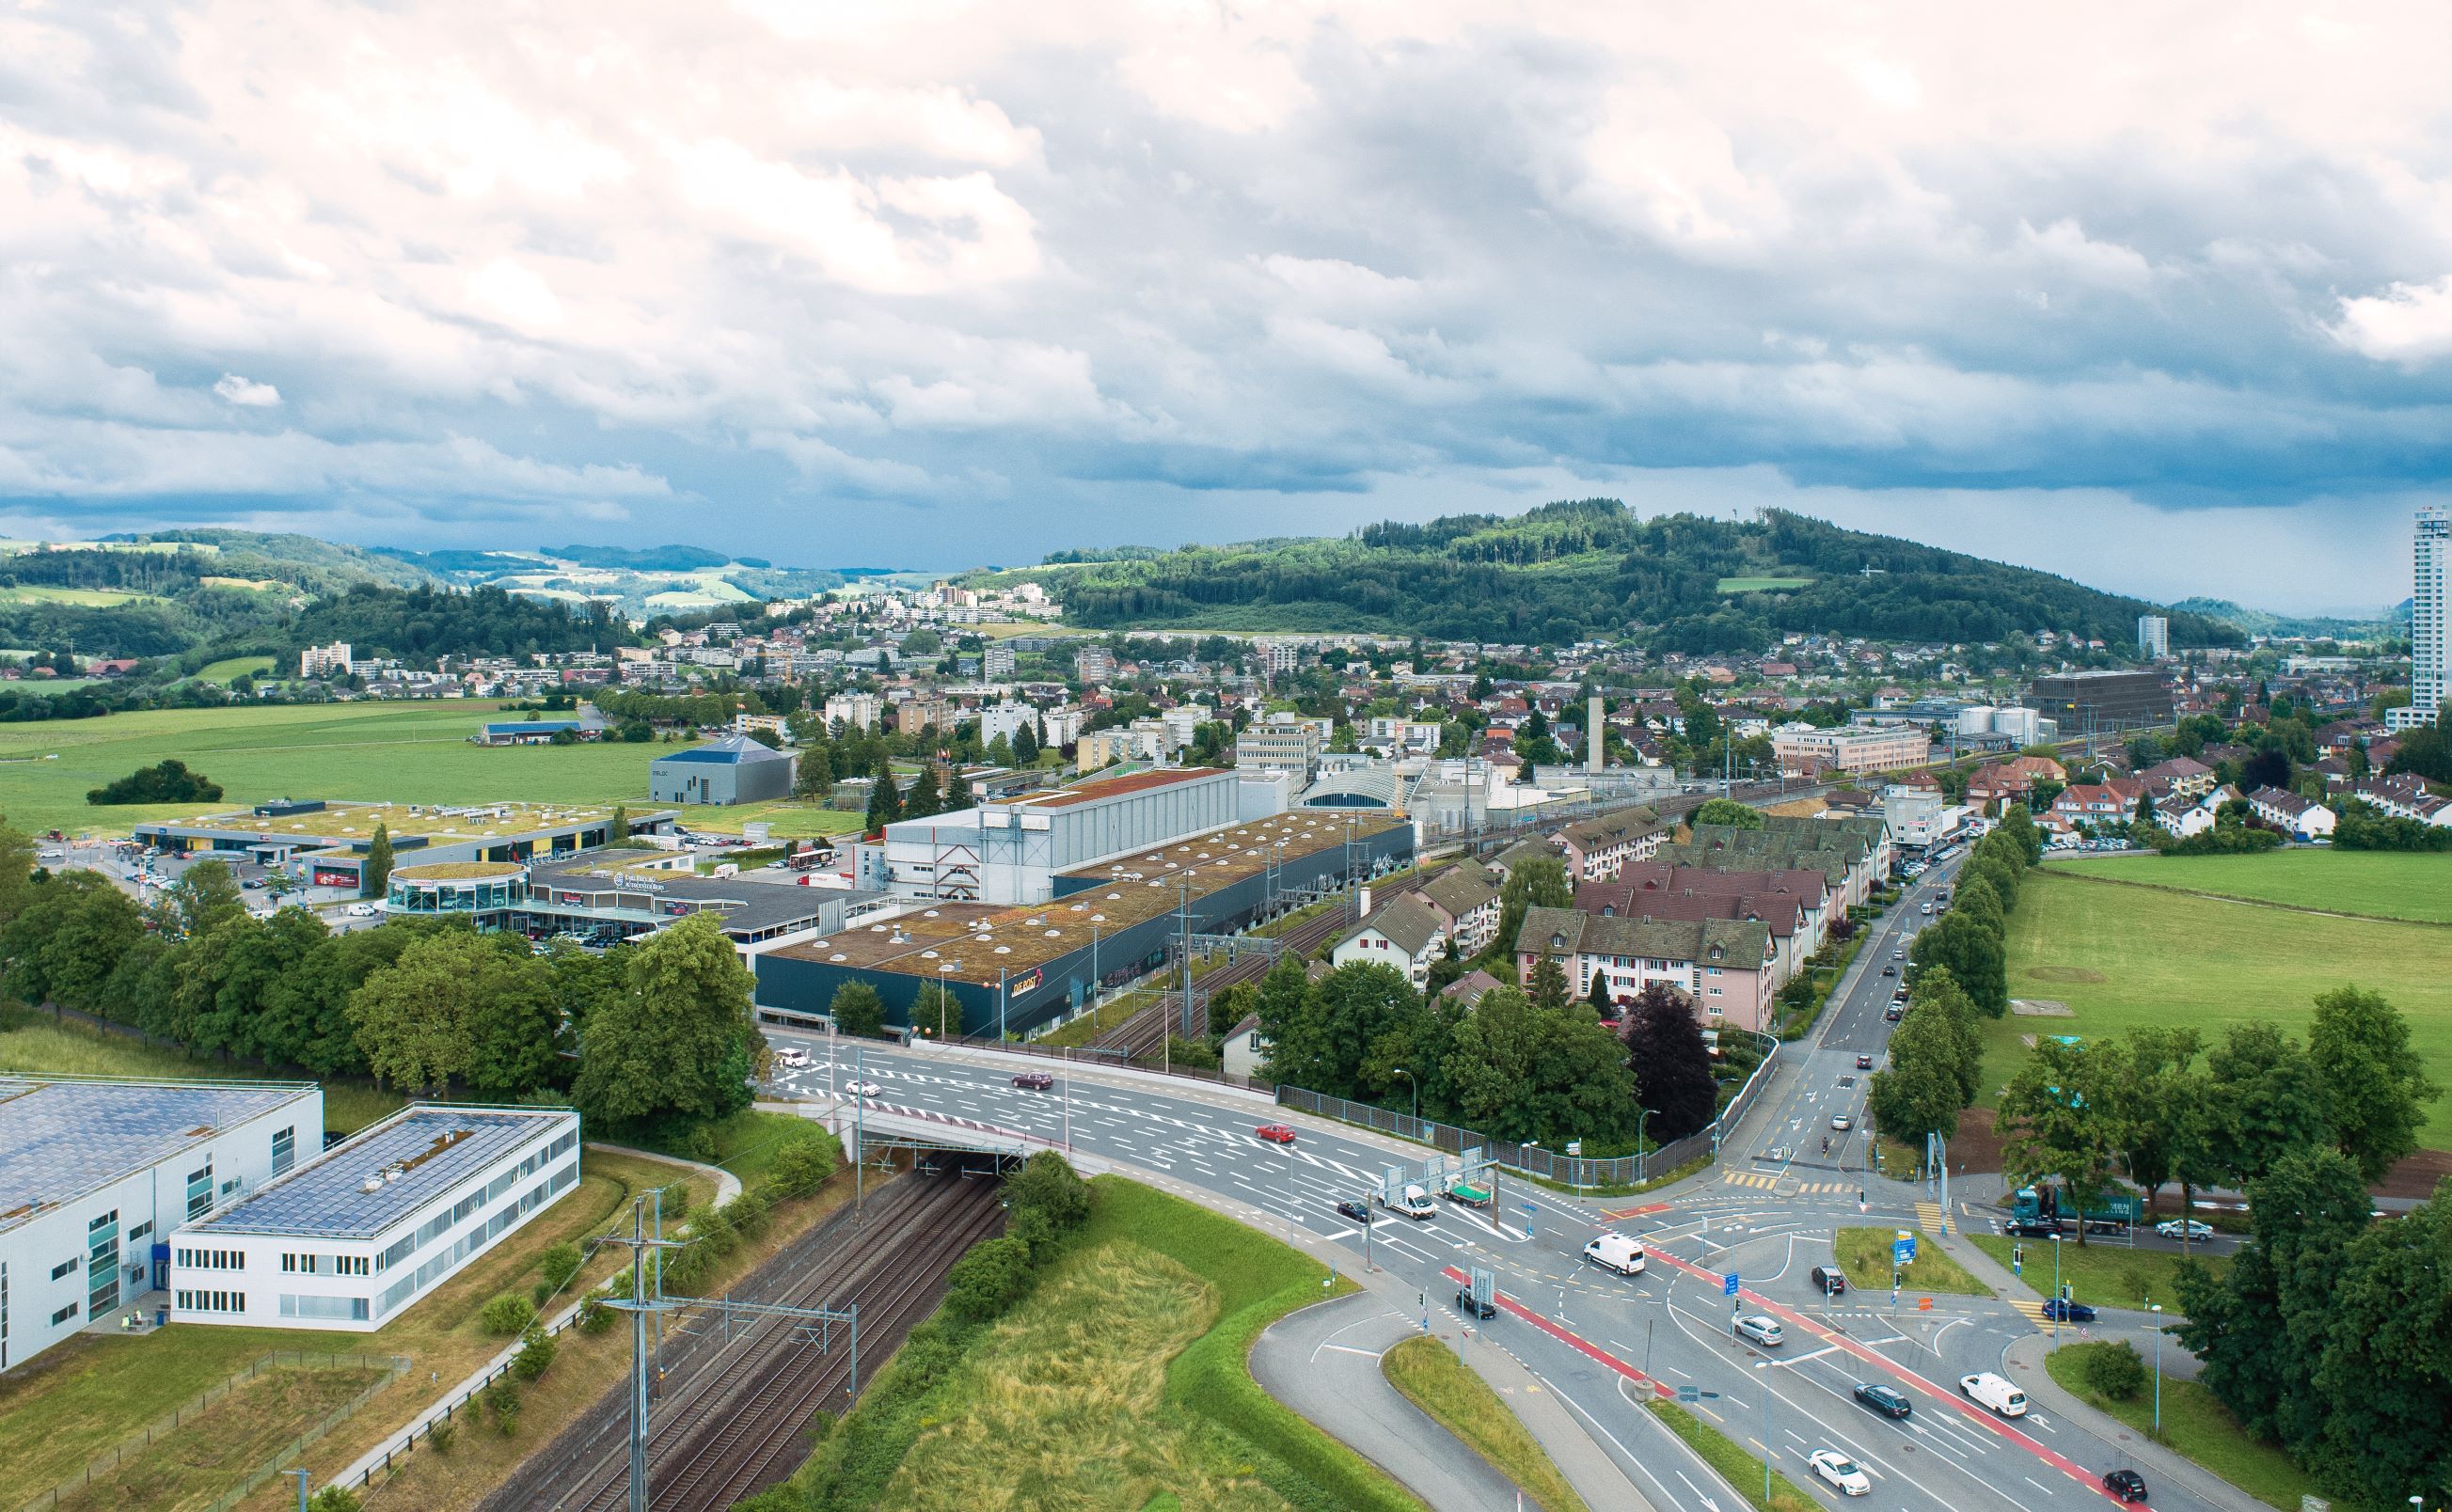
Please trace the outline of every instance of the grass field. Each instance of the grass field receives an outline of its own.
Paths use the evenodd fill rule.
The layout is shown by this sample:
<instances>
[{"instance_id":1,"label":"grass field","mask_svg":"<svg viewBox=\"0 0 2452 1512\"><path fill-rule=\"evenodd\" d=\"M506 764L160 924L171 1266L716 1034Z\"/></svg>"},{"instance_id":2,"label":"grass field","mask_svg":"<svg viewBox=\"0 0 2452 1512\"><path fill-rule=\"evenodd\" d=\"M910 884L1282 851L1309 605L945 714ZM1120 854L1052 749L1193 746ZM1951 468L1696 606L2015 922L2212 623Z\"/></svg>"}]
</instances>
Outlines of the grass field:
<instances>
[{"instance_id":1,"label":"grass field","mask_svg":"<svg viewBox=\"0 0 2452 1512\"><path fill-rule=\"evenodd\" d=\"M52 603L92 608L111 608L139 602L161 601L154 596L120 590L88 589L38 584L0 587L0 603Z\"/></svg>"},{"instance_id":2,"label":"grass field","mask_svg":"<svg viewBox=\"0 0 2452 1512\"><path fill-rule=\"evenodd\" d=\"M30 1013L17 1028L0 1028L0 1072L45 1072L62 1075L190 1079L264 1079L267 1073L187 1055L131 1038L105 1033L75 1022L57 1022ZM327 1130L350 1133L400 1109L405 1100L396 1093L338 1082L325 1084L325 1124Z\"/></svg>"},{"instance_id":3,"label":"grass field","mask_svg":"<svg viewBox=\"0 0 2452 1512\"><path fill-rule=\"evenodd\" d=\"M1457 1436L1515 1484L1545 1512L1589 1512L1589 1507L1512 1410L1479 1376L1466 1366L1447 1344L1425 1334L1402 1340L1381 1357L1384 1376L1413 1403Z\"/></svg>"},{"instance_id":4,"label":"grass field","mask_svg":"<svg viewBox=\"0 0 2452 1512\"><path fill-rule=\"evenodd\" d=\"M2324 1493L2277 1447L2250 1438L2205 1387L2194 1382L2166 1379L2162 1385L2162 1418L2165 1444L2259 1500L2285 1512L2298 1512L2302 1498ZM2086 1352L2114 1346L2098 1343L2065 1346L2047 1356L2047 1370L2061 1386L2141 1434L2147 1434L2153 1421L2153 1390L2151 1380L2136 1398L2117 1401L2102 1397L2086 1385L2082 1373Z\"/></svg>"},{"instance_id":5,"label":"grass field","mask_svg":"<svg viewBox=\"0 0 2452 1512\"><path fill-rule=\"evenodd\" d=\"M2007 1018L1988 1024L1982 1101L1990 1107L2029 1053L2020 1036L2039 1032L2109 1035L2140 1024L2192 1025L2213 1040L2231 1025L2265 1018L2303 1035L2317 994L2349 983L2383 992L2410 1021L2412 1043L2436 1083L2452 1087L2452 932L2425 925L2337 917L2102 883L2058 874L2056 867L2029 876L2008 925L2008 988L2013 997L2060 999L2074 1011L2074 1019ZM2430 1103L2420 1137L2424 1149L2452 1149L2452 1096Z\"/></svg>"},{"instance_id":6,"label":"grass field","mask_svg":"<svg viewBox=\"0 0 2452 1512\"><path fill-rule=\"evenodd\" d=\"M1792 577L1742 576L1721 578L1718 582L1717 591L1722 594L1732 594L1800 589L1809 586L1811 579Z\"/></svg>"},{"instance_id":7,"label":"grass field","mask_svg":"<svg viewBox=\"0 0 2452 1512\"><path fill-rule=\"evenodd\" d=\"M1861 1290L1888 1290L1891 1282L1892 1227L1848 1227L1837 1229L1834 1247L1841 1266L1851 1286ZM1928 1232L1918 1236L1916 1258L1901 1276L1902 1293L1940 1293L1991 1296L1993 1291L1941 1250L1939 1244Z\"/></svg>"},{"instance_id":8,"label":"grass field","mask_svg":"<svg viewBox=\"0 0 2452 1512\"><path fill-rule=\"evenodd\" d=\"M382 1379L379 1367L279 1365L263 1373L188 1417L134 1457L57 1503L64 1512L176 1512L211 1504L306 1429Z\"/></svg>"},{"instance_id":9,"label":"grass field","mask_svg":"<svg viewBox=\"0 0 2452 1512\"><path fill-rule=\"evenodd\" d=\"M1695 1451L1751 1506L1770 1512L1820 1512L1820 1503L1784 1475L1774 1470L1770 1481L1771 1495L1767 1505L1764 1500L1763 1456L1682 1406L1655 1398L1647 1400L1645 1405Z\"/></svg>"},{"instance_id":10,"label":"grass field","mask_svg":"<svg viewBox=\"0 0 2452 1512\"><path fill-rule=\"evenodd\" d=\"M2384 918L2452 923L2452 854L2360 852L2321 849L2289 849L2253 855L2172 857L2138 856L2101 857L2050 863L2050 871L2225 897L2267 901L2300 908Z\"/></svg>"},{"instance_id":11,"label":"grass field","mask_svg":"<svg viewBox=\"0 0 2452 1512\"><path fill-rule=\"evenodd\" d=\"M137 820L187 816L285 796L451 804L502 800L644 804L649 761L672 747L623 743L481 747L466 740L496 706L492 702L454 700L131 712L91 719L0 725L0 814L18 829L124 833ZM85 802L86 791L168 757L177 757L225 788L225 797L214 804L93 807Z\"/></svg>"},{"instance_id":12,"label":"grass field","mask_svg":"<svg viewBox=\"0 0 2452 1512\"><path fill-rule=\"evenodd\" d=\"M2178 1310L2175 1277L2182 1258L2173 1252L2131 1248L2124 1244L2098 1242L2080 1247L2073 1238L2062 1241L2059 1267L2060 1281L2071 1286L2073 1300L2091 1306L2139 1308L2158 1302L2167 1312ZM2051 1241L2023 1240L2026 1261L2022 1279L2046 1297L2052 1294L2054 1265ZM1966 1236L2006 1269L2011 1266L2013 1240L1999 1235L1974 1234ZM2230 1262L2223 1257L2200 1257L2198 1262L2219 1276Z\"/></svg>"},{"instance_id":13,"label":"grass field","mask_svg":"<svg viewBox=\"0 0 2452 1512\"><path fill-rule=\"evenodd\" d=\"M682 822L688 830L741 835L748 823L761 822L768 824L770 837L777 840L821 837L858 833L864 819L860 813L827 809L815 803L785 799L722 807L696 807L684 809Z\"/></svg>"},{"instance_id":14,"label":"grass field","mask_svg":"<svg viewBox=\"0 0 2452 1512\"><path fill-rule=\"evenodd\" d=\"M267 656L225 658L208 664L196 673L197 679L226 686L241 675L260 676L273 671L276 659Z\"/></svg>"}]
</instances>

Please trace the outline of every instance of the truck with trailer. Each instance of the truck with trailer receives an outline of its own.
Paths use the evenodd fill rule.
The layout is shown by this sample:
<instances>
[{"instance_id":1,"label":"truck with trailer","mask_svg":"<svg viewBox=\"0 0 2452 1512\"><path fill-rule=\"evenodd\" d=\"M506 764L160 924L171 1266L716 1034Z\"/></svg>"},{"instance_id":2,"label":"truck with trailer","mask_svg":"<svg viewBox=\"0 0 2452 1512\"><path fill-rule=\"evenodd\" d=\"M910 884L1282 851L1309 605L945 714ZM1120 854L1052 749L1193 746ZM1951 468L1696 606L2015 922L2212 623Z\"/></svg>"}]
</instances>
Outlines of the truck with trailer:
<instances>
[{"instance_id":1,"label":"truck with trailer","mask_svg":"<svg viewBox=\"0 0 2452 1512\"><path fill-rule=\"evenodd\" d=\"M1477 1185L1461 1176L1456 1176L1449 1179L1442 1187L1440 1194L1445 1200L1464 1206L1486 1208L1493 1204L1493 1192L1486 1188Z\"/></svg>"},{"instance_id":2,"label":"truck with trailer","mask_svg":"<svg viewBox=\"0 0 2452 1512\"><path fill-rule=\"evenodd\" d=\"M2106 1193L2099 1195L2091 1206L2081 1213L2076 1203L2056 1184L2020 1188L2012 1196L2011 1220L2021 1225L2063 1225L2076 1219L2090 1232L2121 1232L2144 1219L2143 1200L2131 1193Z\"/></svg>"}]
</instances>

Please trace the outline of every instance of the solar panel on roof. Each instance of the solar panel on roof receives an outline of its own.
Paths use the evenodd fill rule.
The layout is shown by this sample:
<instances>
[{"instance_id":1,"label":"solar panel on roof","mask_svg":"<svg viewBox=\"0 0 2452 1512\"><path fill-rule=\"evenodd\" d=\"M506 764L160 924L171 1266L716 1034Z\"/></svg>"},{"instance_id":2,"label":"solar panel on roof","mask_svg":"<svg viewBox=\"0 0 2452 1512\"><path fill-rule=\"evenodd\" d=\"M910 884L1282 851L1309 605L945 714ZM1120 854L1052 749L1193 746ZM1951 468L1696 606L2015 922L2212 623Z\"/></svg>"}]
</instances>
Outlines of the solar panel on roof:
<instances>
[{"instance_id":1,"label":"solar panel on roof","mask_svg":"<svg viewBox=\"0 0 2452 1512\"><path fill-rule=\"evenodd\" d=\"M300 1084L121 1083L0 1078L0 1227L44 1208L61 1204L172 1157L214 1135L306 1096L312 1089Z\"/></svg>"},{"instance_id":2,"label":"solar panel on roof","mask_svg":"<svg viewBox=\"0 0 2452 1512\"><path fill-rule=\"evenodd\" d=\"M419 1105L364 1132L189 1228L226 1232L302 1233L333 1238L371 1238L530 1142L543 1139L576 1116L561 1110L466 1109Z\"/></svg>"}]
</instances>

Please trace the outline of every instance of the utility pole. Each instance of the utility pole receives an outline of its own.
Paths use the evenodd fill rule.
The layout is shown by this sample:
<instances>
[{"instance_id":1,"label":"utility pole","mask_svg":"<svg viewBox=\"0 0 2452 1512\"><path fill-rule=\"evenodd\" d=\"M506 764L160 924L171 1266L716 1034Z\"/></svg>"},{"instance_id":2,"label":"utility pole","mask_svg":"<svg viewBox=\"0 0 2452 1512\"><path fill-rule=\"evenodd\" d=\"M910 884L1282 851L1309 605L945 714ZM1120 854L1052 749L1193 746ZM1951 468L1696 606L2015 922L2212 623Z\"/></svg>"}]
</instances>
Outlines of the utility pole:
<instances>
[{"instance_id":1,"label":"utility pole","mask_svg":"<svg viewBox=\"0 0 2452 1512\"><path fill-rule=\"evenodd\" d=\"M643 1265L647 1255L674 1245L647 1231L645 1197L633 1199L633 1234L622 1243L632 1251L630 1297L609 1303L610 1306L632 1313L633 1346L628 1458L628 1505L631 1512L648 1512L647 1450L650 1426L649 1365L647 1314L663 1309L660 1274L654 1297L647 1290Z\"/></svg>"}]
</instances>

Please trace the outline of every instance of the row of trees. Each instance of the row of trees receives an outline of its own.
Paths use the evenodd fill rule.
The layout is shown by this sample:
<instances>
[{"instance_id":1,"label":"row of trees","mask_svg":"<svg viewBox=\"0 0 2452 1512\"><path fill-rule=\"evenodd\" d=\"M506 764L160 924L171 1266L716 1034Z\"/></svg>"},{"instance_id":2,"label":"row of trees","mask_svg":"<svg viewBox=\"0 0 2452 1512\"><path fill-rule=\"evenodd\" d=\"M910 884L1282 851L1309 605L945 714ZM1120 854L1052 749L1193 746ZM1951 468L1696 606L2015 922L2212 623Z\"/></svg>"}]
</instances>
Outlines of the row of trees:
<instances>
[{"instance_id":1,"label":"row of trees","mask_svg":"<svg viewBox=\"0 0 2452 1512\"><path fill-rule=\"evenodd\" d=\"M27 1004L56 1004L135 1028L188 1051L329 1078L363 1075L414 1091L463 1089L490 1098L574 1103L590 1118L619 1125L719 1117L744 1106L762 1044L751 1017L752 980L712 915L694 915L639 944L594 954L564 943L541 956L518 934L480 935L463 920L401 920L335 935L313 913L291 908L256 919L222 863L198 861L148 910L92 872L31 873L31 845L15 832L0 830L0 990Z\"/></svg>"}]
</instances>

